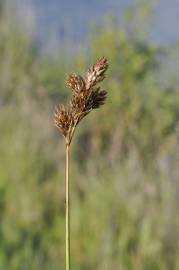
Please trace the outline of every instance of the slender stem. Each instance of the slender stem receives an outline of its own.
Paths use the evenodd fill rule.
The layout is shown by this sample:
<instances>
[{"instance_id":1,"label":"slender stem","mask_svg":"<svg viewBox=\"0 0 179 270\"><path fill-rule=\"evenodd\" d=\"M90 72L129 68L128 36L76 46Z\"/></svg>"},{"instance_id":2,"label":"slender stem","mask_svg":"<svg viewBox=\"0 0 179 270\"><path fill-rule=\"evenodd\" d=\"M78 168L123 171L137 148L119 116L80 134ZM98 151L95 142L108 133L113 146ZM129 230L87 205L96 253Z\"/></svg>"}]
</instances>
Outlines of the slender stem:
<instances>
[{"instance_id":1,"label":"slender stem","mask_svg":"<svg viewBox=\"0 0 179 270\"><path fill-rule=\"evenodd\" d=\"M66 144L66 179L65 183L66 189L66 229L65 233L66 249L66 270L70 270L70 207L69 190L69 146L70 145Z\"/></svg>"}]
</instances>

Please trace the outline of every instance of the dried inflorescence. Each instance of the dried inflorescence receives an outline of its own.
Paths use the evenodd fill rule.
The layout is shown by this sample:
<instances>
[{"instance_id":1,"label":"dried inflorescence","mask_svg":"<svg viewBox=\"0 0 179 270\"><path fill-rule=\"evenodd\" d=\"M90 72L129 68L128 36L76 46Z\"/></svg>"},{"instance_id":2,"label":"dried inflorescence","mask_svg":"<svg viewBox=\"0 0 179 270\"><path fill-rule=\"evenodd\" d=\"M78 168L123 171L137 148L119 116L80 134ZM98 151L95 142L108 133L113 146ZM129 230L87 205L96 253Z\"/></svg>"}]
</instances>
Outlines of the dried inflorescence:
<instances>
[{"instance_id":1,"label":"dried inflorescence","mask_svg":"<svg viewBox=\"0 0 179 270\"><path fill-rule=\"evenodd\" d=\"M98 108L104 104L106 99L107 93L105 90L101 90L97 84L102 81L105 77L105 73L108 68L108 64L107 59L103 57L97 61L95 65L90 68L87 73L85 79L81 76L76 74L71 74L68 78L67 85L73 90L72 97L69 104L66 109L63 105L56 106L54 118L55 125L62 133L66 140L66 144L70 144L76 127L80 120L85 116L93 109Z\"/></svg>"}]
</instances>

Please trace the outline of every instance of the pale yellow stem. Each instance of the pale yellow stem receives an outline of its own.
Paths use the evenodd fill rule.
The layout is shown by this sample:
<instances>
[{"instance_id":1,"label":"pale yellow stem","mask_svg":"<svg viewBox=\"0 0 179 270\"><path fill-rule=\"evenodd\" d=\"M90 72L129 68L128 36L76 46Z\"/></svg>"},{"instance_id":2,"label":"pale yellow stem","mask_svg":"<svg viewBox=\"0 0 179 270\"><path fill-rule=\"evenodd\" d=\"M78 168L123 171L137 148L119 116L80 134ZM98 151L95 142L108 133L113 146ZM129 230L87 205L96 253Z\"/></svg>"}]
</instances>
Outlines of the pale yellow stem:
<instances>
[{"instance_id":1,"label":"pale yellow stem","mask_svg":"<svg viewBox=\"0 0 179 270\"><path fill-rule=\"evenodd\" d=\"M66 228L65 233L66 251L66 270L70 270L70 206L69 189L69 146L70 145L66 144L66 179L65 183L66 189Z\"/></svg>"}]
</instances>

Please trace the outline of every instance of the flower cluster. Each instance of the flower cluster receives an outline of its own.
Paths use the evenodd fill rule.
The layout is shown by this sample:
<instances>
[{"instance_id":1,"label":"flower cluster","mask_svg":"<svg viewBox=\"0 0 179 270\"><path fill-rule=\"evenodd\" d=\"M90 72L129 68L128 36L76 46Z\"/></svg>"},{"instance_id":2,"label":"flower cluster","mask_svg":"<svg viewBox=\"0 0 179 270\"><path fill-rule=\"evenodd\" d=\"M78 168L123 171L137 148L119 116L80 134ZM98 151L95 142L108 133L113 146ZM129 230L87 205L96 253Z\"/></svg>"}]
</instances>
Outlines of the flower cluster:
<instances>
[{"instance_id":1,"label":"flower cluster","mask_svg":"<svg viewBox=\"0 0 179 270\"><path fill-rule=\"evenodd\" d=\"M77 74L73 74L69 75L68 79L67 84L72 90L72 97L68 106L65 109L64 105L59 105L57 108L56 106L54 118L55 125L62 133L66 140L66 144L70 144L76 127L80 120L85 116L92 110L98 108L104 104L106 99L107 93L105 90L101 90L97 83L101 82L105 77L105 73L108 68L108 63L107 59L103 57L96 62L96 64L91 67L88 71L85 78Z\"/></svg>"}]
</instances>

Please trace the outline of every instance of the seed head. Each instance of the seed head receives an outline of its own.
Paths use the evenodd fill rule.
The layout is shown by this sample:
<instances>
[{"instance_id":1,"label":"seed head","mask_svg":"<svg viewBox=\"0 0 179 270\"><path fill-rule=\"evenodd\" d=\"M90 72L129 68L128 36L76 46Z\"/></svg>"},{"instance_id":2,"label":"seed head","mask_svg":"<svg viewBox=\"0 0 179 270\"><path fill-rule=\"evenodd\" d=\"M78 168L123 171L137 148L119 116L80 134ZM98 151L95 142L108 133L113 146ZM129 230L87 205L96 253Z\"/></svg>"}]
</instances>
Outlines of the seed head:
<instances>
[{"instance_id":1,"label":"seed head","mask_svg":"<svg viewBox=\"0 0 179 270\"><path fill-rule=\"evenodd\" d=\"M95 86L105 78L105 73L108 68L108 64L107 59L103 57L97 61L95 65L90 68L87 73L84 80L82 76L76 74L72 74L68 76L67 84L72 90L72 96L68 106L60 105L55 109L54 120L55 125L62 133L66 140L66 144L70 145L75 130L77 125L81 119L85 116L92 110L98 108L104 104L107 96L107 92L105 90L101 90L99 86Z\"/></svg>"}]
</instances>

